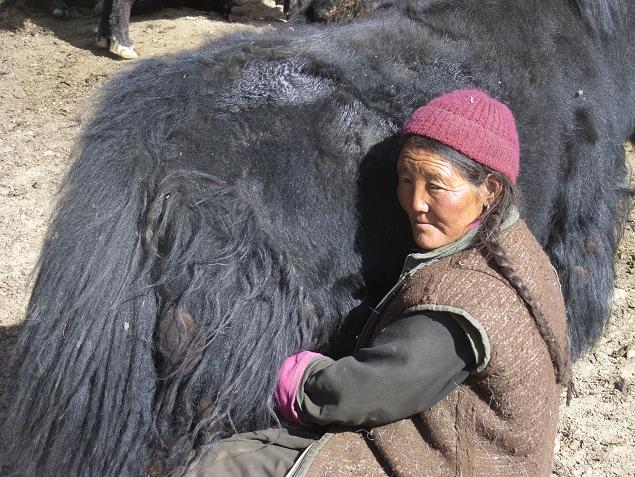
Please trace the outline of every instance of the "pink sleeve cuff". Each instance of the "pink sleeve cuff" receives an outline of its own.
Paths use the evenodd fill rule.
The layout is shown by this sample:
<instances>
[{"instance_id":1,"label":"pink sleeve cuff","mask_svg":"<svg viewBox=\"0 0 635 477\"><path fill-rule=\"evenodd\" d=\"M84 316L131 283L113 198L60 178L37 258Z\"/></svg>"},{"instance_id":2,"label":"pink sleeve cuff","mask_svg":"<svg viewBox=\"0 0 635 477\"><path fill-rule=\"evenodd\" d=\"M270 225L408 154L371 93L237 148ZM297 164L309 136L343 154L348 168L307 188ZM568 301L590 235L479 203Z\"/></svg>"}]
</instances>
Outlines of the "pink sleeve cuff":
<instances>
[{"instance_id":1,"label":"pink sleeve cuff","mask_svg":"<svg viewBox=\"0 0 635 477\"><path fill-rule=\"evenodd\" d=\"M279 373L278 382L274 394L277 407L279 413L287 422L298 423L299 417L295 405L296 398L301 379L306 369L313 360L323 356L319 353L308 351L302 351L286 358L281 367Z\"/></svg>"}]
</instances>

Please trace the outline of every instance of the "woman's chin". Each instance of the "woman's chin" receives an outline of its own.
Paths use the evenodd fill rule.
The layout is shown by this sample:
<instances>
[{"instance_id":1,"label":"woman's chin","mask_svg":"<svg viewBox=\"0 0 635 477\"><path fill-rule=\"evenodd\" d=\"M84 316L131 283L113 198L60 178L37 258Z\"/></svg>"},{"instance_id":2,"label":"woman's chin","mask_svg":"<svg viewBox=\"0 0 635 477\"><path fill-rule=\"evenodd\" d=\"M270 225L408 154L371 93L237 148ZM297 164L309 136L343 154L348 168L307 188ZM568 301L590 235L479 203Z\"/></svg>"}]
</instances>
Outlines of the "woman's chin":
<instances>
[{"instance_id":1,"label":"woman's chin","mask_svg":"<svg viewBox=\"0 0 635 477\"><path fill-rule=\"evenodd\" d=\"M418 226L413 229L413 237L416 245L419 248L426 251L430 251L441 247L454 241L442 234L435 228L427 224L425 227Z\"/></svg>"},{"instance_id":2,"label":"woman's chin","mask_svg":"<svg viewBox=\"0 0 635 477\"><path fill-rule=\"evenodd\" d=\"M441 246L439 245L440 241L428 235L420 234L414 235L414 240L416 244L420 249L428 251L428 250L432 250Z\"/></svg>"}]
</instances>

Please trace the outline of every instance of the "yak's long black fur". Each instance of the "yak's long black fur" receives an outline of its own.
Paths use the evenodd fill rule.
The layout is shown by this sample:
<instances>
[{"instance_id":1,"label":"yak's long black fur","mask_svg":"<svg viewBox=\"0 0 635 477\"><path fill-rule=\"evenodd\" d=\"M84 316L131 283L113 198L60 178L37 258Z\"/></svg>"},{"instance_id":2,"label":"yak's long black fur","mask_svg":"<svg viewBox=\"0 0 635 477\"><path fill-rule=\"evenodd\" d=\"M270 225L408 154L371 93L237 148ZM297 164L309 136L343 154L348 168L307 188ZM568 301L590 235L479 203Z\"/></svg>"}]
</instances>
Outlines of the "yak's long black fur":
<instances>
[{"instance_id":1,"label":"yak's long black fur","mask_svg":"<svg viewBox=\"0 0 635 477\"><path fill-rule=\"evenodd\" d=\"M605 16L584 9L584 0L419 1L387 6L371 18L345 25L261 34L249 33L229 36L177 57L145 60L107 84L74 149L74 159L44 245L36 281L16 359L16 388L2 433L9 442L2 460L15 475L141 475L176 466L191 448L233 432L276 424L270 398L280 362L302 347L342 353L339 326L348 315L352 335L366 309L395 279L404 253L413 245L392 191L395 134L408 113L440 92L463 86L480 86L509 103L519 123L522 159L520 184L526 196L525 218L557 268L566 297L574 356L580 356L601 333L613 285L613 259L625 205L623 141L635 132L635 6L631 1L603 3Z\"/></svg>"}]
</instances>

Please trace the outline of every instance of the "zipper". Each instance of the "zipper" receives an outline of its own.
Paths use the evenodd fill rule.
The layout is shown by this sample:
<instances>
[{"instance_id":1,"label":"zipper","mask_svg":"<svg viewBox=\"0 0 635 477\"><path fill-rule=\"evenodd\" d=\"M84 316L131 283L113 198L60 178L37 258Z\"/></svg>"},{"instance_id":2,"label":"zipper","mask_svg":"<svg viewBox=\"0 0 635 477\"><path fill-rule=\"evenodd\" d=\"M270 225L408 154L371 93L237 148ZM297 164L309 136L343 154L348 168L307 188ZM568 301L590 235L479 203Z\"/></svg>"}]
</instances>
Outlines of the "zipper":
<instances>
[{"instance_id":1,"label":"zipper","mask_svg":"<svg viewBox=\"0 0 635 477\"><path fill-rule=\"evenodd\" d=\"M289 471L285 475L285 477L301 477L305 475L310 467L306 467L307 463L312 460L330 438L333 434L327 432L318 440L307 447L295 462Z\"/></svg>"},{"instance_id":2,"label":"zipper","mask_svg":"<svg viewBox=\"0 0 635 477\"><path fill-rule=\"evenodd\" d=\"M361 331L353 352L357 352L361 347L367 337L367 335L375 325L388 302L394 298L394 297L401 289L405 280L413 276L420 269L438 260L439 259L432 259L432 260L419 264L407 272L402 274L397 282L388 292L374 308Z\"/></svg>"}]
</instances>

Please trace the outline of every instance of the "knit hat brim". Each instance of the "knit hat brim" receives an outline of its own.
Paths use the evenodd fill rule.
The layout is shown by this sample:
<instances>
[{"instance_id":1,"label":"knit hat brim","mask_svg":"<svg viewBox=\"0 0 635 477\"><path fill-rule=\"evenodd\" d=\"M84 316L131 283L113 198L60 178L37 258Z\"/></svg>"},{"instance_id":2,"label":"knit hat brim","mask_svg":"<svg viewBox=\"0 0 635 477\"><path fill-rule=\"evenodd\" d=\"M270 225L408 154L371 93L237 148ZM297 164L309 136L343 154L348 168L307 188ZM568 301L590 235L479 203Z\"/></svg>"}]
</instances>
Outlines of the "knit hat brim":
<instances>
[{"instance_id":1,"label":"knit hat brim","mask_svg":"<svg viewBox=\"0 0 635 477\"><path fill-rule=\"evenodd\" d=\"M507 176L515 184L519 170L519 144L513 115L506 105L488 96L485 92L478 90L458 90L436 98L414 112L402 127L402 136L417 135L428 137L447 145L480 163Z\"/></svg>"}]
</instances>

